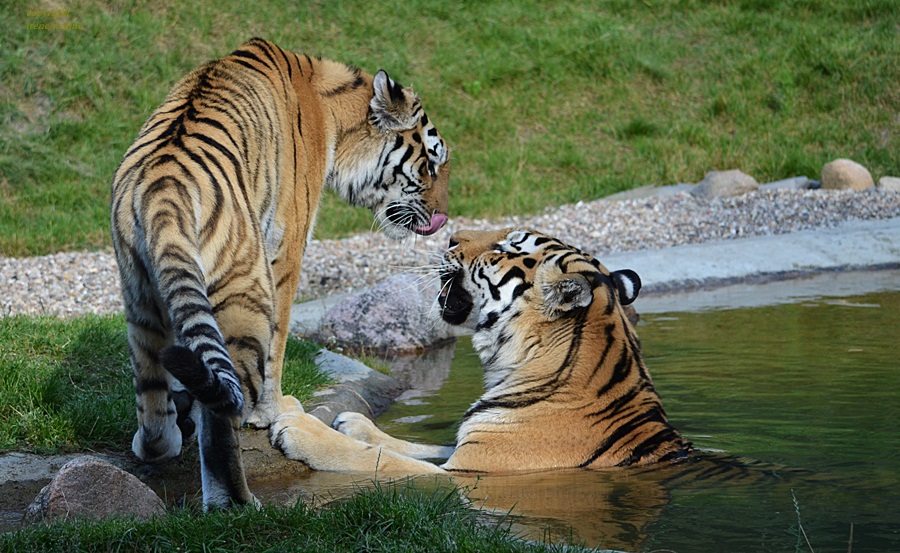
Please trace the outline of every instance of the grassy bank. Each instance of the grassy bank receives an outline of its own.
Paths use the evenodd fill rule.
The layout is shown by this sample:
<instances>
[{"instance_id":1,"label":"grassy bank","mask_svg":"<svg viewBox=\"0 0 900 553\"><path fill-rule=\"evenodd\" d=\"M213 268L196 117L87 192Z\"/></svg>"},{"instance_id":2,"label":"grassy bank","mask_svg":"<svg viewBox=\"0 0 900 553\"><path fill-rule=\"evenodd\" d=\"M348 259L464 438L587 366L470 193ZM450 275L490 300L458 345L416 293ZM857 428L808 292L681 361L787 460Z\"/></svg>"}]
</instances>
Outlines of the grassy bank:
<instances>
[{"instance_id":1,"label":"grassy bank","mask_svg":"<svg viewBox=\"0 0 900 553\"><path fill-rule=\"evenodd\" d=\"M803 174L816 177L824 161L847 156L867 165L875 176L900 173L896 116L900 109L900 43L897 39L898 12L894 0L601 1L439 2L291 2L280 0L252 6L242 2L118 3L80 0L48 15L37 2L0 4L0 165L0 255L24 256L68 249L99 248L107 244L108 183L117 163L145 119L179 77L206 60L226 54L251 35L265 36L288 48L353 63L372 71L383 67L403 83L414 85L454 151L451 213L484 217L537 211L546 206L596 198L638 185L699 181L707 170L738 167L762 181ZM370 228L370 217L329 197L319 219L318 237L330 237Z\"/></svg>"},{"instance_id":2,"label":"grassy bank","mask_svg":"<svg viewBox=\"0 0 900 553\"><path fill-rule=\"evenodd\" d=\"M515 540L506 525L484 522L457 490L438 489L429 491L400 484L360 492L351 499L337 502L324 509L314 510L299 504L292 508L268 507L261 510L242 509L199 516L187 510L181 510L148 522L117 520L98 523L86 522L36 525L15 533L0 535L0 550L12 553L40 551L50 553L203 551L208 552L344 552L351 551L380 552L532 552L563 551L564 547L546 547Z\"/></svg>"},{"instance_id":3,"label":"grassy bank","mask_svg":"<svg viewBox=\"0 0 900 553\"><path fill-rule=\"evenodd\" d=\"M284 552L373 551L547 551L544 547L523 543L512 536L507 525L490 522L455 489L402 482L398 484L381 483L319 510L300 503L292 507L269 505L259 511L248 509L202 514L195 503L144 523L125 518L99 522L78 521L31 525L14 532L0 534L0 552L64 552L275 551ZM135 427L134 402L122 316L89 316L70 320L22 317L0 317L0 453L12 450L51 453L112 449L127 452ZM304 402L326 381L312 360L319 348L311 342L289 340L282 388Z\"/></svg>"},{"instance_id":4,"label":"grassy bank","mask_svg":"<svg viewBox=\"0 0 900 553\"><path fill-rule=\"evenodd\" d=\"M124 317L120 316L88 316L70 320L24 317L0 317L0 452L13 450L46 453L105 449L128 451L136 427L135 402L128 353ZM282 389L303 401L311 396L311 392L328 381L312 361L319 346L292 338L288 343Z\"/></svg>"}]
</instances>

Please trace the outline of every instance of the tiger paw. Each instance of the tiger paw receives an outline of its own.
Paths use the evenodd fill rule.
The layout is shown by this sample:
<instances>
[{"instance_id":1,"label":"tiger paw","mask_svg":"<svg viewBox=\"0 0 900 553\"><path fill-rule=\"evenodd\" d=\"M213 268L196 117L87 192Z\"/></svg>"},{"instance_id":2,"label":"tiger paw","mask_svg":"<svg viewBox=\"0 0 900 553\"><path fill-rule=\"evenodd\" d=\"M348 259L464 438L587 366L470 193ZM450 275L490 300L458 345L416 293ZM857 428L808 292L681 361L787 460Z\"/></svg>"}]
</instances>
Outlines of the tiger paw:
<instances>
[{"instance_id":1,"label":"tiger paw","mask_svg":"<svg viewBox=\"0 0 900 553\"><path fill-rule=\"evenodd\" d=\"M272 446L281 451L287 458L297 461L301 461L311 466L305 447L316 437L307 431L308 423L304 420L305 414L293 412L283 413L276 418L269 428L269 439Z\"/></svg>"},{"instance_id":2,"label":"tiger paw","mask_svg":"<svg viewBox=\"0 0 900 553\"><path fill-rule=\"evenodd\" d=\"M281 413L295 412L304 413L305 411L300 401L291 395L286 395L281 398L280 405Z\"/></svg>"},{"instance_id":3,"label":"tiger paw","mask_svg":"<svg viewBox=\"0 0 900 553\"><path fill-rule=\"evenodd\" d=\"M341 434L311 415L292 411L278 416L270 428L269 436L272 446L280 450L287 458L304 463L314 470L335 471L373 470L377 465L378 451L362 443Z\"/></svg>"},{"instance_id":4,"label":"tiger paw","mask_svg":"<svg viewBox=\"0 0 900 553\"><path fill-rule=\"evenodd\" d=\"M370 419L360 413L347 411L339 414L334 420L332 425L334 429L345 435L370 444L377 443L382 433Z\"/></svg>"},{"instance_id":5,"label":"tiger paw","mask_svg":"<svg viewBox=\"0 0 900 553\"><path fill-rule=\"evenodd\" d=\"M132 445L132 451L141 461L152 464L161 463L176 457L181 454L182 444L182 434L178 426L172 421L152 435L144 426L139 427L133 438Z\"/></svg>"}]
</instances>

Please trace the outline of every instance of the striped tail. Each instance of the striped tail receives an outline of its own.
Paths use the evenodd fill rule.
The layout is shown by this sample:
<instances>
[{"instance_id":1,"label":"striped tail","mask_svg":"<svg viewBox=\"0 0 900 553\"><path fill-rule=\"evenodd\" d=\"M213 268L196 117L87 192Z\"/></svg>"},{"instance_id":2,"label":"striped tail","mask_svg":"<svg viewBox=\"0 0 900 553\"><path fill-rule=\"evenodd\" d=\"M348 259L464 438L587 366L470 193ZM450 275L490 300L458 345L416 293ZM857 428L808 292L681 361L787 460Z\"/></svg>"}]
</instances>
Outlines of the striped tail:
<instances>
[{"instance_id":1,"label":"striped tail","mask_svg":"<svg viewBox=\"0 0 900 553\"><path fill-rule=\"evenodd\" d=\"M160 364L201 404L198 433L204 508L227 508L235 504L257 503L247 486L241 454L239 432L244 404L244 394L221 329L213 315L214 311L208 294L207 281L200 258L199 233L191 209L193 203L185 187L175 179L165 177L148 185L145 199L156 191L167 191L181 196L180 201L171 201L167 198L152 204L147 217L151 252L157 288L170 320L174 343L162 349L159 355Z\"/></svg>"},{"instance_id":2,"label":"striped tail","mask_svg":"<svg viewBox=\"0 0 900 553\"><path fill-rule=\"evenodd\" d=\"M190 182L183 183L173 177L164 177L147 185L144 201L149 207L144 219L148 222L149 250L154 259L151 266L157 268L155 278L162 301L168 312L174 337L174 344L160 352L160 362L196 399L220 416L234 416L242 413L244 406L243 391L220 329L214 317L203 269L199 260L198 230L191 209L193 202L188 191ZM167 195L178 195L177 201L171 201ZM158 193L161 201L151 202Z\"/></svg>"},{"instance_id":3,"label":"striped tail","mask_svg":"<svg viewBox=\"0 0 900 553\"><path fill-rule=\"evenodd\" d=\"M174 377L178 379L191 395L203 404L221 416L236 416L242 413L244 406L243 394L233 369L229 371L220 368L212 369L204 361L202 355L186 347L177 345L168 347L161 352L160 357L162 364Z\"/></svg>"}]
</instances>

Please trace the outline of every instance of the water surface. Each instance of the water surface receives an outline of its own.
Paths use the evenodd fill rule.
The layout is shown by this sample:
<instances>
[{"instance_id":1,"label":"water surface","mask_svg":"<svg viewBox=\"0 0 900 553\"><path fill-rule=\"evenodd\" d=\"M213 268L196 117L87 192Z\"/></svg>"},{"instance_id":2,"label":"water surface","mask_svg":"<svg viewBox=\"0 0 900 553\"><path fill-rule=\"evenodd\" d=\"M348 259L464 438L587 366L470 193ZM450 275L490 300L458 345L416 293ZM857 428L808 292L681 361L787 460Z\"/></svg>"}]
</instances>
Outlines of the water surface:
<instances>
[{"instance_id":1,"label":"water surface","mask_svg":"<svg viewBox=\"0 0 900 553\"><path fill-rule=\"evenodd\" d=\"M809 299L797 304L742 309L645 315L638 328L651 374L671 420L718 467L729 455L758 462L761 469L746 480L696 479L696 466L687 469L576 471L461 480L462 485L474 486L470 497L499 512L509 510L522 517L517 528L530 538L582 539L592 546L630 550L717 551L830 551L877 552L900 551L900 331L900 291L834 299ZM457 420L482 391L480 364L468 340L460 339L447 380L435 394L397 403L378 422L390 434L416 440L452 444Z\"/></svg>"}]
</instances>

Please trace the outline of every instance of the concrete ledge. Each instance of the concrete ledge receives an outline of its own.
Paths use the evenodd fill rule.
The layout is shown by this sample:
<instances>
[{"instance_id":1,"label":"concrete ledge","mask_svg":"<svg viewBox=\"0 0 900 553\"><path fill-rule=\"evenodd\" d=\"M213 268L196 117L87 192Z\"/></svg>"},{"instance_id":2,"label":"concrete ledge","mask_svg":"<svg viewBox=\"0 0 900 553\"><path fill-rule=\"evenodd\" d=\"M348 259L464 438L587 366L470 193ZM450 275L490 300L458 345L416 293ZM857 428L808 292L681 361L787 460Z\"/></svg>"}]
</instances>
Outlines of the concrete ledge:
<instances>
[{"instance_id":1,"label":"concrete ledge","mask_svg":"<svg viewBox=\"0 0 900 553\"><path fill-rule=\"evenodd\" d=\"M814 272L900 268L900 217L883 220L851 221L837 227L807 230L786 234L721 241L673 247L660 250L633 251L599 256L600 261L611 270L627 268L634 270L640 275L643 285L642 293L671 292L715 287L749 281L761 282L788 278Z\"/></svg>"}]
</instances>

